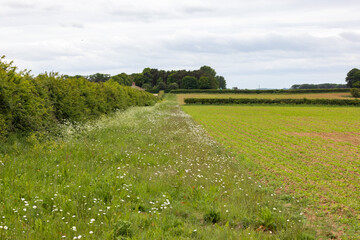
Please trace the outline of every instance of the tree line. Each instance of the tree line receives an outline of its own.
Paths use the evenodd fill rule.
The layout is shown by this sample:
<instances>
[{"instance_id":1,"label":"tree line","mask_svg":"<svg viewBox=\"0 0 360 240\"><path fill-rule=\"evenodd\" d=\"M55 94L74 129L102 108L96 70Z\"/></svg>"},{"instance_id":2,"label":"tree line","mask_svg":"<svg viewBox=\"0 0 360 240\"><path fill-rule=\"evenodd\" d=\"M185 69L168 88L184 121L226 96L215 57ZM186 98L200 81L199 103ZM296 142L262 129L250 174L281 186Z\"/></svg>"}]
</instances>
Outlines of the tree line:
<instances>
[{"instance_id":1,"label":"tree line","mask_svg":"<svg viewBox=\"0 0 360 240\"><path fill-rule=\"evenodd\" d=\"M328 83L325 83L321 84L296 84L291 86L291 89L325 89L344 88L348 88L347 84L338 84Z\"/></svg>"},{"instance_id":2,"label":"tree line","mask_svg":"<svg viewBox=\"0 0 360 240\"><path fill-rule=\"evenodd\" d=\"M113 80L121 85L131 86L133 81L138 86L148 90L153 89L157 90L188 89L226 89L226 79L222 76L218 76L213 68L206 66L202 66L200 69L191 71L183 70L173 70L171 71L159 70L155 68L146 68L140 73L134 73L130 74L122 73L112 76L109 74L97 73L92 75L86 76L77 75L72 77L75 78L85 78L92 82L105 82L109 80ZM65 75L65 79L72 76Z\"/></svg>"},{"instance_id":3,"label":"tree line","mask_svg":"<svg viewBox=\"0 0 360 240\"><path fill-rule=\"evenodd\" d=\"M122 86L114 80L98 83L89 81L81 77L65 77L55 73L46 73L36 76L32 76L29 71L19 71L15 65L14 67L12 62L7 63L2 56L0 59L0 140L5 138L10 132L19 132L24 133L36 131L56 131L58 123L69 122L76 123L97 117L100 115L109 113L119 109L125 109L131 106L144 106L153 104L158 100L155 96L144 91L140 91L126 86Z\"/></svg>"}]
</instances>

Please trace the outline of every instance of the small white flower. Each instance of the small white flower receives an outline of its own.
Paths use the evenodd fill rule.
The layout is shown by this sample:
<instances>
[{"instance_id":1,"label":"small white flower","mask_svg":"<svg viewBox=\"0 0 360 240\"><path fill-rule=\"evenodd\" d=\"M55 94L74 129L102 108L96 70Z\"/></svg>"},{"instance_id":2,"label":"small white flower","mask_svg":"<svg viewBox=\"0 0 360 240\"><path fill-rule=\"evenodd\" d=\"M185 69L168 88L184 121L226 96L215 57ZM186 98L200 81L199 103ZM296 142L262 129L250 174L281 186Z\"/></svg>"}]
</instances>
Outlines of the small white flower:
<instances>
[{"instance_id":1,"label":"small white flower","mask_svg":"<svg viewBox=\"0 0 360 240\"><path fill-rule=\"evenodd\" d=\"M93 231L90 231L89 234L93 234Z\"/></svg>"},{"instance_id":2,"label":"small white flower","mask_svg":"<svg viewBox=\"0 0 360 240\"><path fill-rule=\"evenodd\" d=\"M75 226L73 226L72 229L74 231L76 231L77 230Z\"/></svg>"},{"instance_id":3,"label":"small white flower","mask_svg":"<svg viewBox=\"0 0 360 240\"><path fill-rule=\"evenodd\" d=\"M7 230L9 228L6 226L4 226L4 229Z\"/></svg>"},{"instance_id":4,"label":"small white flower","mask_svg":"<svg viewBox=\"0 0 360 240\"><path fill-rule=\"evenodd\" d=\"M38 207L34 205L33 208L34 209L36 209Z\"/></svg>"}]
</instances>

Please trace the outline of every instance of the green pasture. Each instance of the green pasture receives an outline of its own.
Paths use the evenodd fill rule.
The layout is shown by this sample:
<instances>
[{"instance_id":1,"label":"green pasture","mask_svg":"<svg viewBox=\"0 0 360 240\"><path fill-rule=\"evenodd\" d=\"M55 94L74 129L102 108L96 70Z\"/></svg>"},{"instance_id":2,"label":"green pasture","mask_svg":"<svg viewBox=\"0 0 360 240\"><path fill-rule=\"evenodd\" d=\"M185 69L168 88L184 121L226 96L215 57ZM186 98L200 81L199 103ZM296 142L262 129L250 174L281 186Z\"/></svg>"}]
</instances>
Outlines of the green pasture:
<instances>
[{"instance_id":1,"label":"green pasture","mask_svg":"<svg viewBox=\"0 0 360 240\"><path fill-rule=\"evenodd\" d=\"M182 109L192 116L194 120L202 125L213 139L242 158L238 159L239 164L245 167L250 175L275 188L277 193L292 196L301 199L301 203L304 208L304 214L310 221L322 239L333 238L356 239L360 234L360 109L351 107L283 106L193 106L183 105Z\"/></svg>"}]
</instances>

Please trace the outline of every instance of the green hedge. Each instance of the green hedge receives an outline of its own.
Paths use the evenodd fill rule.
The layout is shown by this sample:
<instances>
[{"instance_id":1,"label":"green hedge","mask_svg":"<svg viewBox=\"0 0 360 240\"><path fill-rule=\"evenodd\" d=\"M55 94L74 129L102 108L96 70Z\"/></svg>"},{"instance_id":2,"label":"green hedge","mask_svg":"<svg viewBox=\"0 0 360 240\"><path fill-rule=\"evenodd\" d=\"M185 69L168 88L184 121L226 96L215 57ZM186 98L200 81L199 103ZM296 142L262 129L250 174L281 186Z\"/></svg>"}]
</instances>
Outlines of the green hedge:
<instances>
[{"instance_id":1,"label":"green hedge","mask_svg":"<svg viewBox=\"0 0 360 240\"><path fill-rule=\"evenodd\" d=\"M236 90L226 89L222 90L212 89L181 89L171 90L170 93L179 94L193 93L224 94L259 94L263 93L272 94L285 94L306 93L325 93L346 92L350 92L350 88L344 88L340 89L285 89L287 90L282 89L262 90L256 90L240 89Z\"/></svg>"},{"instance_id":2,"label":"green hedge","mask_svg":"<svg viewBox=\"0 0 360 240\"><path fill-rule=\"evenodd\" d=\"M0 60L0 138L4 139L9 132L20 131L22 132L50 130L54 128L57 124L65 121L78 122L97 117L102 114L106 114L119 109L123 110L131 106L142 106L153 105L158 99L153 95L144 91L140 91L129 87L119 85L117 82L111 80L103 83L98 83L90 82L83 78L65 78L54 73L49 73L41 74L36 77L31 76L27 71L19 71L10 63L3 62L4 56Z\"/></svg>"},{"instance_id":3,"label":"green hedge","mask_svg":"<svg viewBox=\"0 0 360 240\"><path fill-rule=\"evenodd\" d=\"M299 99L258 99L240 98L236 99L232 98L223 99L215 98L217 99L207 98L187 98L184 100L186 104L215 104L219 105L234 104L295 104L293 105L302 104L308 104L327 105L331 105L354 106L360 106L360 100L346 99L305 99L307 98Z\"/></svg>"},{"instance_id":4,"label":"green hedge","mask_svg":"<svg viewBox=\"0 0 360 240\"><path fill-rule=\"evenodd\" d=\"M352 88L350 91L353 97L358 98L360 98L360 88Z\"/></svg>"}]
</instances>

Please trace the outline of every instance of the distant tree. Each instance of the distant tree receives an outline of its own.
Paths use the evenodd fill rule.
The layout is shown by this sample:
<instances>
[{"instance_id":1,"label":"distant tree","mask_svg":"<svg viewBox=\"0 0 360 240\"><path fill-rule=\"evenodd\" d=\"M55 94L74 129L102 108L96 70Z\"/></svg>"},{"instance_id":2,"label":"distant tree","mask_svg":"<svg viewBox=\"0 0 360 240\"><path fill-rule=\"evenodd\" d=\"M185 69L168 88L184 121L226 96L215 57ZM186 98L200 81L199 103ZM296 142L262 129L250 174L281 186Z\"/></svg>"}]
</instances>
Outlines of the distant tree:
<instances>
[{"instance_id":1,"label":"distant tree","mask_svg":"<svg viewBox=\"0 0 360 240\"><path fill-rule=\"evenodd\" d=\"M132 81L129 76L125 73L122 73L111 77L111 79L115 81L116 82L117 82L121 85L130 86L132 85Z\"/></svg>"},{"instance_id":2,"label":"distant tree","mask_svg":"<svg viewBox=\"0 0 360 240\"><path fill-rule=\"evenodd\" d=\"M216 71L212 68L208 66L202 66L200 69L201 74L206 76L213 77L215 78L216 74Z\"/></svg>"},{"instance_id":3,"label":"distant tree","mask_svg":"<svg viewBox=\"0 0 360 240\"><path fill-rule=\"evenodd\" d=\"M175 83L177 82L176 75L175 71L174 73L173 71L172 73L168 75L167 82L168 84Z\"/></svg>"},{"instance_id":4,"label":"distant tree","mask_svg":"<svg viewBox=\"0 0 360 240\"><path fill-rule=\"evenodd\" d=\"M109 74L97 73L92 75L91 75L87 77L88 80L92 82L105 82L111 78L111 75Z\"/></svg>"},{"instance_id":5,"label":"distant tree","mask_svg":"<svg viewBox=\"0 0 360 240\"><path fill-rule=\"evenodd\" d=\"M352 87L355 88L360 88L360 81L356 81L358 82L353 83Z\"/></svg>"},{"instance_id":6,"label":"distant tree","mask_svg":"<svg viewBox=\"0 0 360 240\"><path fill-rule=\"evenodd\" d=\"M186 89L197 89L198 87L198 83L196 78L191 76L186 76L182 78L181 84L181 88Z\"/></svg>"},{"instance_id":7,"label":"distant tree","mask_svg":"<svg viewBox=\"0 0 360 240\"><path fill-rule=\"evenodd\" d=\"M147 82L144 82L143 74L141 73L135 73L137 74L132 74L131 77L133 82L135 82L136 86L141 86L145 83Z\"/></svg>"},{"instance_id":8,"label":"distant tree","mask_svg":"<svg viewBox=\"0 0 360 240\"><path fill-rule=\"evenodd\" d=\"M328 83L324 83L322 84L296 84L291 86L291 89L324 89L341 88L347 88L347 85L345 84L336 84Z\"/></svg>"},{"instance_id":9,"label":"distant tree","mask_svg":"<svg viewBox=\"0 0 360 240\"><path fill-rule=\"evenodd\" d=\"M165 83L163 82L159 82L157 86L158 90L165 90L167 87Z\"/></svg>"},{"instance_id":10,"label":"distant tree","mask_svg":"<svg viewBox=\"0 0 360 240\"><path fill-rule=\"evenodd\" d=\"M200 83L198 85L200 89L211 89L211 87L212 89L211 82L210 78L206 76L202 76L202 78L201 76L198 82Z\"/></svg>"},{"instance_id":11,"label":"distant tree","mask_svg":"<svg viewBox=\"0 0 360 240\"><path fill-rule=\"evenodd\" d=\"M148 83L152 84L153 80L153 77L152 72L150 68L145 68L142 73L143 81L143 83Z\"/></svg>"},{"instance_id":12,"label":"distant tree","mask_svg":"<svg viewBox=\"0 0 360 240\"><path fill-rule=\"evenodd\" d=\"M179 88L178 84L174 82L175 83L171 83L169 86L169 89L174 90L174 89L178 89Z\"/></svg>"},{"instance_id":13,"label":"distant tree","mask_svg":"<svg viewBox=\"0 0 360 240\"><path fill-rule=\"evenodd\" d=\"M359 81L360 81L360 70L356 68L354 68L348 72L347 75L346 79L347 85L351 88L353 85L355 83Z\"/></svg>"},{"instance_id":14,"label":"distant tree","mask_svg":"<svg viewBox=\"0 0 360 240\"><path fill-rule=\"evenodd\" d=\"M226 81L223 76L216 76L217 82L218 80L219 88L224 89L226 89Z\"/></svg>"},{"instance_id":15,"label":"distant tree","mask_svg":"<svg viewBox=\"0 0 360 240\"><path fill-rule=\"evenodd\" d=\"M142 88L147 90L152 88L151 84L149 83L145 83L141 86Z\"/></svg>"}]
</instances>

